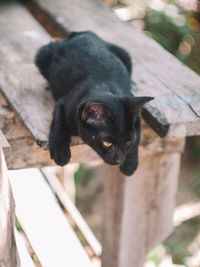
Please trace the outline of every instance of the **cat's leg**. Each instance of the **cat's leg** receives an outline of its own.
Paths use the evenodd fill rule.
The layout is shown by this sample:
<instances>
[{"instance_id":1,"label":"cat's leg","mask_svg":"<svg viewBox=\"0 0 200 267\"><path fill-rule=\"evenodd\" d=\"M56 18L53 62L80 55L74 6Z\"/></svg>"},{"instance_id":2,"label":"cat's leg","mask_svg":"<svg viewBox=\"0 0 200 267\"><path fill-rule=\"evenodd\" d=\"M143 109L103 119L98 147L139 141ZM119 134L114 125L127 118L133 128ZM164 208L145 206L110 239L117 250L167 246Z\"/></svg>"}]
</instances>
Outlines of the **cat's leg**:
<instances>
[{"instance_id":1,"label":"cat's leg","mask_svg":"<svg viewBox=\"0 0 200 267\"><path fill-rule=\"evenodd\" d=\"M128 176L132 175L136 170L138 166L138 148L140 140L141 132L141 119L139 115L135 123L135 139L134 143L132 147L126 156L126 158L122 165L120 165L120 168L121 172Z\"/></svg>"},{"instance_id":2,"label":"cat's leg","mask_svg":"<svg viewBox=\"0 0 200 267\"><path fill-rule=\"evenodd\" d=\"M70 149L70 144L71 140L70 129L67 125L66 123L65 112L64 107L61 101L58 101L55 108L52 121L49 138L49 143L50 155L51 157L58 165L63 166L69 162L71 156Z\"/></svg>"},{"instance_id":3,"label":"cat's leg","mask_svg":"<svg viewBox=\"0 0 200 267\"><path fill-rule=\"evenodd\" d=\"M131 74L132 69L132 65L131 58L128 52L122 48L118 46L108 43L107 42L107 46L111 52L115 54L115 55L119 57L119 58L123 63L127 69L130 74Z\"/></svg>"},{"instance_id":4,"label":"cat's leg","mask_svg":"<svg viewBox=\"0 0 200 267\"><path fill-rule=\"evenodd\" d=\"M134 146L128 153L124 162L120 167L121 172L127 176L129 176L133 174L136 170L138 166L138 147Z\"/></svg>"}]
</instances>

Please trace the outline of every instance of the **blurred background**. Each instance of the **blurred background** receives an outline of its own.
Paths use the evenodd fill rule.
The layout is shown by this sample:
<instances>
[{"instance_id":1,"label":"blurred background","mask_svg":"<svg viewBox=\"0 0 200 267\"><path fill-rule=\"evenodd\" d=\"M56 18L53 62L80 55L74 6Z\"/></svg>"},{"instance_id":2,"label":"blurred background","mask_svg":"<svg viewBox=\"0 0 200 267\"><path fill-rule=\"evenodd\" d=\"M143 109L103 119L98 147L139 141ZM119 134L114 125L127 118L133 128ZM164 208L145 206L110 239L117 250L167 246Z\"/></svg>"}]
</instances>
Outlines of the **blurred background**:
<instances>
[{"instance_id":1,"label":"blurred background","mask_svg":"<svg viewBox=\"0 0 200 267\"><path fill-rule=\"evenodd\" d=\"M128 22L143 31L190 68L200 75L200 0L195 0L104 0L104 2L112 7L117 16L121 19ZM177 198L177 207L174 218L174 231L168 239L154 249L147 255L147 259L145 267L151 267L158 266L162 267L177 266L200 267L200 137L188 137L186 143L186 148L182 160L179 183L179 188ZM94 171L93 169L81 165L75 173L76 197L76 204L101 242L102 199L103 186L101 176L101 167Z\"/></svg>"}]
</instances>

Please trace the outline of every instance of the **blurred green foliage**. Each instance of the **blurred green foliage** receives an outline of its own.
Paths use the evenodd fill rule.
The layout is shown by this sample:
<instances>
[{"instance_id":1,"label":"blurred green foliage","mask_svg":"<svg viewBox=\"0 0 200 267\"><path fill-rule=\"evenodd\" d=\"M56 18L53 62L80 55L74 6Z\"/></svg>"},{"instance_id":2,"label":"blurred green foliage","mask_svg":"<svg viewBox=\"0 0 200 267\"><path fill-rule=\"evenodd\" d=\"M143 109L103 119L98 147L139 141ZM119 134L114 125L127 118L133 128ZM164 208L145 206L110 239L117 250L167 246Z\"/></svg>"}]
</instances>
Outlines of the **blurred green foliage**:
<instances>
[{"instance_id":1,"label":"blurred green foliage","mask_svg":"<svg viewBox=\"0 0 200 267\"><path fill-rule=\"evenodd\" d=\"M192 256L191 251L188 250L190 244L194 241L197 236L197 234L199 231L200 219L200 215L189 220L183 222L180 226L176 227L174 232L173 233L164 243L166 249L168 253L172 254L173 263L176 264L184 264L184 266L186 266L191 267L187 265L187 261L188 257Z\"/></svg>"},{"instance_id":2,"label":"blurred green foliage","mask_svg":"<svg viewBox=\"0 0 200 267\"><path fill-rule=\"evenodd\" d=\"M23 232L22 226L21 225L17 219L16 217L16 224L15 222L16 228L19 232Z\"/></svg>"},{"instance_id":3,"label":"blurred green foliage","mask_svg":"<svg viewBox=\"0 0 200 267\"><path fill-rule=\"evenodd\" d=\"M76 173L75 171L74 178L76 188L79 184L87 183L88 182L88 178L89 179L92 177L93 173L91 169L86 168L81 164L80 163L79 169L77 171Z\"/></svg>"},{"instance_id":4,"label":"blurred green foliage","mask_svg":"<svg viewBox=\"0 0 200 267\"><path fill-rule=\"evenodd\" d=\"M137 26L134 22L138 20L142 22L139 27L139 28L144 30L145 32L159 43L166 49L180 60L185 64L195 71L200 74L200 27L200 12L188 10L185 10L178 5L176 0L123 0L119 1L111 1L114 4L113 9L129 9L129 15L131 14L132 18L127 17L127 20L130 20L133 24ZM190 0L185 1L185 6L190 5Z\"/></svg>"},{"instance_id":5,"label":"blurred green foliage","mask_svg":"<svg viewBox=\"0 0 200 267\"><path fill-rule=\"evenodd\" d=\"M196 178L193 184L192 183L192 188L195 193L197 197L200 196L200 173L199 171L196 175Z\"/></svg>"},{"instance_id":6,"label":"blurred green foliage","mask_svg":"<svg viewBox=\"0 0 200 267\"><path fill-rule=\"evenodd\" d=\"M146 259L149 260L153 261L156 265L156 266L160 263L159 252L161 250L161 246L157 246L151 250L146 256Z\"/></svg>"},{"instance_id":7,"label":"blurred green foliage","mask_svg":"<svg viewBox=\"0 0 200 267\"><path fill-rule=\"evenodd\" d=\"M199 74L200 74L200 24L198 20L198 15L200 19L200 14L192 12L186 12L182 10L174 4L174 7L177 12L177 16L172 16L164 11L158 11L147 8L144 19L145 23L145 30L149 36L150 36L181 61ZM172 234L164 243L166 250L171 256L174 264L182 264L189 267L186 260L192 256L191 252L189 249L190 244L195 240L199 232L200 220L199 216L184 222L179 226L175 228ZM191 146L193 160L198 161L200 154L200 138L196 137ZM194 197L200 197L200 172L198 172L190 185L194 193ZM153 259L156 265L158 265L157 258L157 250L153 250L148 254L152 260ZM174 19L178 17L178 20Z\"/></svg>"},{"instance_id":8,"label":"blurred green foliage","mask_svg":"<svg viewBox=\"0 0 200 267\"><path fill-rule=\"evenodd\" d=\"M145 31L154 39L159 43L166 49L180 60L187 65L196 72L200 74L200 36L200 24L197 18L197 14L190 12L189 13L182 10L174 4L169 4L172 10L172 14L170 16L170 12L166 12L166 9L162 11L158 11L148 8L147 8L144 19L145 23ZM174 9L176 12L176 16L173 12Z\"/></svg>"}]
</instances>

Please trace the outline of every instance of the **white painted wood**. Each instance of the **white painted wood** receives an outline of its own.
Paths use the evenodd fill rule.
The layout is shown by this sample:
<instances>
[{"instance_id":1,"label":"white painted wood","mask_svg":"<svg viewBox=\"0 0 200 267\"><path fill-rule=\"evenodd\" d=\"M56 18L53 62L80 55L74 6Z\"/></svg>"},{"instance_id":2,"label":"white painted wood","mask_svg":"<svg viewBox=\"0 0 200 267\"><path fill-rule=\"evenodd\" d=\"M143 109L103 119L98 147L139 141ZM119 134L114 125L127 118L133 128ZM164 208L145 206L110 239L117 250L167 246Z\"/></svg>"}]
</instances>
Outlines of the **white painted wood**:
<instances>
[{"instance_id":1,"label":"white painted wood","mask_svg":"<svg viewBox=\"0 0 200 267\"><path fill-rule=\"evenodd\" d=\"M58 205L53 194L44 179L42 175L38 169L23 169L25 170L10 171L9 174L16 203L16 215L41 263L45 267L53 267L57 266L62 267L71 266L92 267L92 263L83 248L80 242L70 226L61 209Z\"/></svg>"},{"instance_id":2,"label":"white painted wood","mask_svg":"<svg viewBox=\"0 0 200 267\"><path fill-rule=\"evenodd\" d=\"M183 222L192 218L200 215L200 203L199 201L197 202L191 202L178 206L175 211L173 218L173 222L174 226L178 226L179 225Z\"/></svg>"},{"instance_id":3,"label":"white painted wood","mask_svg":"<svg viewBox=\"0 0 200 267\"><path fill-rule=\"evenodd\" d=\"M78 163L70 163L72 164L68 164L63 167L57 166L56 168L56 172L59 179L64 189L67 193L67 194L74 203L75 203L76 188L75 187L74 174L79 168L80 164Z\"/></svg>"},{"instance_id":4,"label":"white painted wood","mask_svg":"<svg viewBox=\"0 0 200 267\"><path fill-rule=\"evenodd\" d=\"M17 230L15 232L17 247L19 255L20 261L20 267L35 267L35 263L34 265L32 258L31 260L31 257L28 252L25 244L24 241L20 235Z\"/></svg>"},{"instance_id":5,"label":"white painted wood","mask_svg":"<svg viewBox=\"0 0 200 267\"><path fill-rule=\"evenodd\" d=\"M10 147L10 146L7 140L3 134L1 130L0 131L0 147L6 148L4 147Z\"/></svg>"},{"instance_id":6,"label":"white painted wood","mask_svg":"<svg viewBox=\"0 0 200 267\"><path fill-rule=\"evenodd\" d=\"M67 211L71 216L75 224L79 229L87 241L96 256L100 256L102 252L102 248L100 243L99 242L96 238L86 222L76 207L69 197L61 184L58 179L53 172L51 167L45 167L41 169L43 170L42 171L55 192L58 196L63 205Z\"/></svg>"},{"instance_id":7,"label":"white painted wood","mask_svg":"<svg viewBox=\"0 0 200 267\"><path fill-rule=\"evenodd\" d=\"M20 264L16 246L15 235L14 231L15 227L15 205L8 177L7 169L3 153L1 146L0 147L0 267L19 267Z\"/></svg>"}]
</instances>

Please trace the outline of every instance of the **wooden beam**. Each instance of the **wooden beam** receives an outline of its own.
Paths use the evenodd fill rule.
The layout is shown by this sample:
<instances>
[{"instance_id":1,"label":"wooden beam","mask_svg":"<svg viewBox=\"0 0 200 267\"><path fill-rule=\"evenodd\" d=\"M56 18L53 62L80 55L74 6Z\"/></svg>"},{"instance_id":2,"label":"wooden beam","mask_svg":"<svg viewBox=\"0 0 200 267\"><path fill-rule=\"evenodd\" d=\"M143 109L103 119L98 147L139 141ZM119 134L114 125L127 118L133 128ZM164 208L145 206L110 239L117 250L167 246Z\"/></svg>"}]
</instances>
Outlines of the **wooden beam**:
<instances>
[{"instance_id":1,"label":"wooden beam","mask_svg":"<svg viewBox=\"0 0 200 267\"><path fill-rule=\"evenodd\" d=\"M34 139L30 133L26 128L21 120L12 110L9 106L5 105L6 101L4 97L0 93L0 104L2 107L0 110L0 127L3 131L7 139L10 144L10 149L7 149L4 151L7 163L8 169L15 169L31 167L41 167L50 165L54 165L54 163L49 156L49 152L45 150L36 144ZM153 130L145 123L143 123L143 129L140 147L139 152L141 156L146 155L150 155L154 153L160 153L164 151L168 153L175 151L179 151L182 152L184 148L185 138L172 138L168 141L167 139L163 139L157 136ZM71 148L72 154L71 162L77 162L86 163L91 162L99 164L103 163L97 154L89 147L81 142L80 138L74 138Z\"/></svg>"},{"instance_id":2,"label":"wooden beam","mask_svg":"<svg viewBox=\"0 0 200 267\"><path fill-rule=\"evenodd\" d=\"M117 167L105 166L104 209L103 247L103 267L134 267L132 266L143 267L145 256L149 250L162 241L170 234L173 229L172 219L176 201L176 195L181 154L179 152L167 153L162 152L154 155L147 155L140 158L140 164L138 169L132 177L124 177L119 171Z\"/></svg>"}]
</instances>

